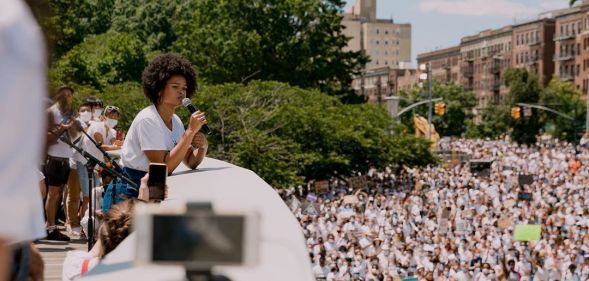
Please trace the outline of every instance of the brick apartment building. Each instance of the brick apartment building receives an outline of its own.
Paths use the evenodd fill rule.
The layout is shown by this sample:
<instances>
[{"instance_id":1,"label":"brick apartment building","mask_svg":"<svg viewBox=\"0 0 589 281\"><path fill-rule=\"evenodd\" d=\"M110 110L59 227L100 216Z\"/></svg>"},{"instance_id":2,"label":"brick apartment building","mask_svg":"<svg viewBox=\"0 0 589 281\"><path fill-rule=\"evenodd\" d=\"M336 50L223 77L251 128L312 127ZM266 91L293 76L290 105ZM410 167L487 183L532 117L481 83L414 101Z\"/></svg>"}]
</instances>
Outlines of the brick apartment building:
<instances>
[{"instance_id":1,"label":"brick apartment building","mask_svg":"<svg viewBox=\"0 0 589 281\"><path fill-rule=\"evenodd\" d=\"M478 104L480 108L484 107L493 102L498 103L508 91L504 84L503 77L505 70L511 66L512 34L513 31L511 25L503 28L495 30L485 30L476 35L462 38L460 48L462 59L461 67L463 76L462 83L466 89L470 89L477 92Z\"/></svg>"},{"instance_id":2,"label":"brick apartment building","mask_svg":"<svg viewBox=\"0 0 589 281\"><path fill-rule=\"evenodd\" d=\"M452 47L438 50L431 52L420 54L417 57L418 63L430 63L432 70L432 76L434 80L444 83L449 83L459 81L463 78L461 76L460 65L461 59L460 46Z\"/></svg>"},{"instance_id":3,"label":"brick apartment building","mask_svg":"<svg viewBox=\"0 0 589 281\"><path fill-rule=\"evenodd\" d=\"M512 26L513 28L513 36L512 40L513 44L512 57L512 63L511 67L518 68L524 68L537 74L544 85L548 84L554 73L554 62L553 58L555 42L553 38L555 23L554 19L545 18Z\"/></svg>"}]
</instances>

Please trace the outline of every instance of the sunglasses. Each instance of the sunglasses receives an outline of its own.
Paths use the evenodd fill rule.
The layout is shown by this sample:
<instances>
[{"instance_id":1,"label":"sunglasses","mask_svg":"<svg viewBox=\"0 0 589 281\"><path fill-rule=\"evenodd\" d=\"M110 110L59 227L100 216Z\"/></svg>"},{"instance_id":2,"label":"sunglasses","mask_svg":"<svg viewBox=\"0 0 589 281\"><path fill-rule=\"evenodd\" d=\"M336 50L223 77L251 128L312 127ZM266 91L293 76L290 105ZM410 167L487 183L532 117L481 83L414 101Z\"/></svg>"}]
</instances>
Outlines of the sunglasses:
<instances>
[{"instance_id":1,"label":"sunglasses","mask_svg":"<svg viewBox=\"0 0 589 281\"><path fill-rule=\"evenodd\" d=\"M110 105L109 105L105 107L104 112L106 114L107 114L114 111L115 112L120 113L120 108L116 106Z\"/></svg>"}]
</instances>

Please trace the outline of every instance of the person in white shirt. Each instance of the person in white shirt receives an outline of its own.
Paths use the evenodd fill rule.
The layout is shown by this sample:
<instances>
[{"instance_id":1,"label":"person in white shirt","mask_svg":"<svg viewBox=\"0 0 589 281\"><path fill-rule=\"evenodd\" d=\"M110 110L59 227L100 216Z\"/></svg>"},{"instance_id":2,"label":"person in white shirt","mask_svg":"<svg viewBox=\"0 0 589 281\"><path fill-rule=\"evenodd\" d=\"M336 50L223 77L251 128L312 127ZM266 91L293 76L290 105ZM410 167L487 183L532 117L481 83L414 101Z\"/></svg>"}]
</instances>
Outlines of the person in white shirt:
<instances>
[{"instance_id":1,"label":"person in white shirt","mask_svg":"<svg viewBox=\"0 0 589 281\"><path fill-rule=\"evenodd\" d=\"M208 143L204 135L198 132L207 122L204 113L198 111L191 115L186 131L180 119L174 112L181 106L183 98L189 98L194 94L196 87L196 74L190 62L181 56L173 54L162 54L151 61L144 71L142 77L142 81L145 94L153 104L138 112L130 127L121 151L121 163L124 169L124 173L138 186L139 179L148 171L150 162L166 164L170 175L182 161L188 168L195 169L204 159L208 147ZM113 204L121 200L126 196L137 197L137 190L119 179L115 183L108 186L103 203L103 213Z\"/></svg>"},{"instance_id":2,"label":"person in white shirt","mask_svg":"<svg viewBox=\"0 0 589 281\"><path fill-rule=\"evenodd\" d=\"M81 154L72 148L73 155L70 159L70 173L67 185L66 214L66 229L69 236L77 238L81 236L80 220L88 203L88 174L85 166L86 160ZM86 130L90 123L92 116L91 105L86 101L78 107L78 115L77 119L82 127L81 130ZM82 140L86 137L82 134L75 145L82 149L88 151ZM80 209L80 193L82 193L83 203Z\"/></svg>"},{"instance_id":3,"label":"person in white shirt","mask_svg":"<svg viewBox=\"0 0 589 281\"><path fill-rule=\"evenodd\" d=\"M5 132L0 150L0 279L8 278L12 264L11 249L20 244L23 252L28 250L31 258L29 264L20 264L24 277L33 280L43 280L43 261L38 251L29 241L45 237L42 199L39 190L39 176L38 166L42 156L45 120L44 111L44 101L47 97L46 60L44 44L41 31L34 19L30 10L22 0L1 0L0 5L0 74L0 126ZM28 272L23 269L29 267Z\"/></svg>"},{"instance_id":4,"label":"person in white shirt","mask_svg":"<svg viewBox=\"0 0 589 281\"><path fill-rule=\"evenodd\" d=\"M60 233L55 226L57 210L61 200L61 196L64 186L68 181L70 170L69 158L73 156L72 148L60 139L62 136L72 141L72 136L75 130L74 121L72 118L72 105L74 90L66 85L58 89L54 104L48 110L48 134L47 138L49 146L47 153L47 159L44 170L48 185L48 190L45 208L47 217L47 224L48 240L69 241L69 237Z\"/></svg>"}]
</instances>

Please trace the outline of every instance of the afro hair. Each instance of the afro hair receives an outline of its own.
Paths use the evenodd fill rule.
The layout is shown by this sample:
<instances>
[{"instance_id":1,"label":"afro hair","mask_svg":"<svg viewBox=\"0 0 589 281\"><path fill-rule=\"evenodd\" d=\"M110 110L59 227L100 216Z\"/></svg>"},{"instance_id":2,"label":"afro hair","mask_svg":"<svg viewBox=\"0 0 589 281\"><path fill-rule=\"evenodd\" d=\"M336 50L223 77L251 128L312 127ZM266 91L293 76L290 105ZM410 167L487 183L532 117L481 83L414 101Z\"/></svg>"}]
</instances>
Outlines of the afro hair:
<instances>
[{"instance_id":1,"label":"afro hair","mask_svg":"<svg viewBox=\"0 0 589 281\"><path fill-rule=\"evenodd\" d=\"M187 85L187 90L186 94L189 99L194 94L197 85L196 82L197 77L196 72L188 60L177 54L167 53L158 56L152 60L142 73L142 84L145 96L156 106L159 102L159 93L164 89L167 82L173 75L181 75L186 79Z\"/></svg>"}]
</instances>

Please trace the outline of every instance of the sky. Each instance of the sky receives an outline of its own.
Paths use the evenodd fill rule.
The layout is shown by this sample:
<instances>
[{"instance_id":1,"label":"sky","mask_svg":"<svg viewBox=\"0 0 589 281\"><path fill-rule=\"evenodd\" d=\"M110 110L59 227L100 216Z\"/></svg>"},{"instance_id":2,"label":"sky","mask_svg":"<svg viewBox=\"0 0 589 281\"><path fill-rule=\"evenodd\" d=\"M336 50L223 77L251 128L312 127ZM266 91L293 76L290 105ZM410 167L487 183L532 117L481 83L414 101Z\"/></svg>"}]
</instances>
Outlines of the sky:
<instances>
[{"instance_id":1,"label":"sky","mask_svg":"<svg viewBox=\"0 0 589 281\"><path fill-rule=\"evenodd\" d=\"M462 37L476 34L482 30L502 27L508 25L536 19L539 13L568 7L569 0L377 0L377 18L382 19L392 19L398 23L412 23L412 61L415 65L417 54L434 50L458 45ZM356 0L345 0L348 6L352 5Z\"/></svg>"}]
</instances>

